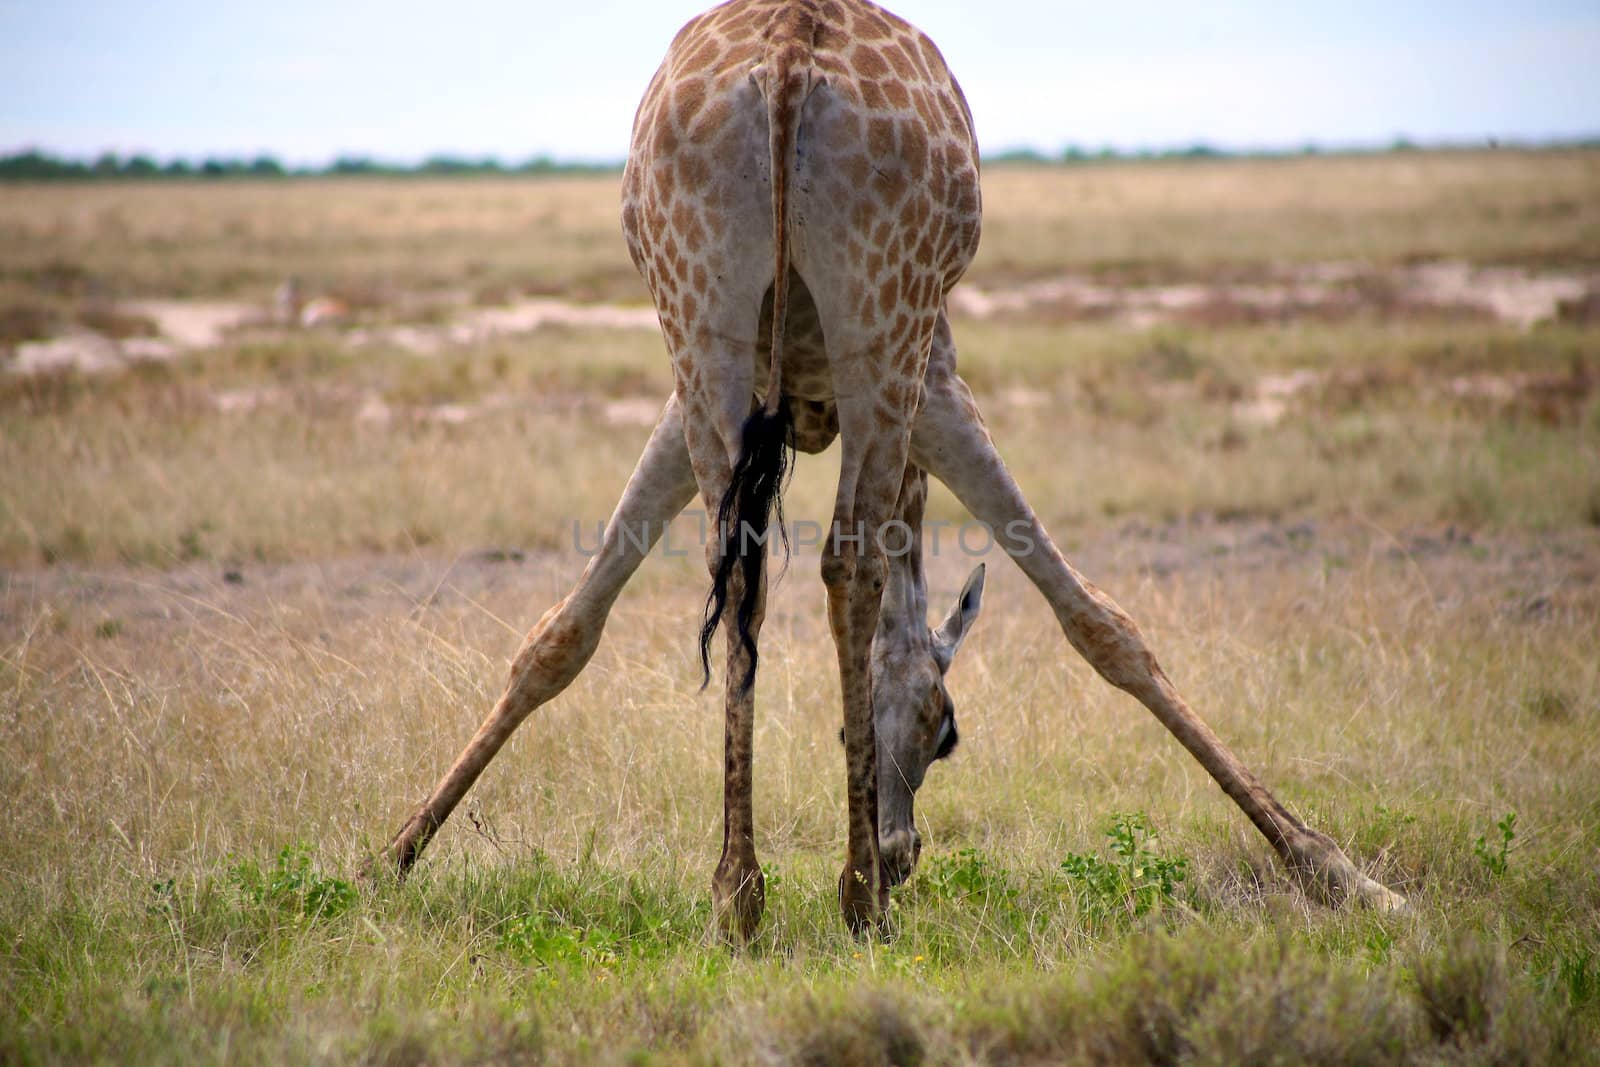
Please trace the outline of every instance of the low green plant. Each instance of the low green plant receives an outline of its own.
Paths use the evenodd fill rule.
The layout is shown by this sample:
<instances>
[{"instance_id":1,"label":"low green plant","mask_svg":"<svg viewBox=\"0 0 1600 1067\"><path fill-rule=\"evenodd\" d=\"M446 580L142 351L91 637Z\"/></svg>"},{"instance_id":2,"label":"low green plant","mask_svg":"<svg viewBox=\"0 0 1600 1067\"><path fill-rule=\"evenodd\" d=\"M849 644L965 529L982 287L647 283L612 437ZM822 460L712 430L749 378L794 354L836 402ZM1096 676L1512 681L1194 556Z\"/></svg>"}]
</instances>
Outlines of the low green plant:
<instances>
[{"instance_id":1,"label":"low green plant","mask_svg":"<svg viewBox=\"0 0 1600 1067\"><path fill-rule=\"evenodd\" d=\"M1384 926L1375 926L1368 933L1364 941L1368 961L1374 966L1379 966L1388 962L1394 947L1394 933Z\"/></svg>"},{"instance_id":2,"label":"low green plant","mask_svg":"<svg viewBox=\"0 0 1600 1067\"><path fill-rule=\"evenodd\" d=\"M1559 952L1555 967L1547 983L1564 992L1571 1009L1581 1009L1600 1000L1600 963L1594 952L1586 948Z\"/></svg>"},{"instance_id":3,"label":"low green plant","mask_svg":"<svg viewBox=\"0 0 1600 1067\"><path fill-rule=\"evenodd\" d=\"M595 926L581 929L562 922L548 915L535 913L516 916L506 922L496 940L497 947L524 962L547 967L610 966L616 964L626 951L624 939L605 927Z\"/></svg>"},{"instance_id":4,"label":"low green plant","mask_svg":"<svg viewBox=\"0 0 1600 1067\"><path fill-rule=\"evenodd\" d=\"M1060 866L1078 890L1086 910L1099 918L1122 914L1132 917L1143 916L1159 905L1173 901L1179 884L1186 878L1188 858L1163 856L1150 846L1155 831L1147 815L1138 812L1114 814L1105 834L1111 859L1087 853L1070 853Z\"/></svg>"},{"instance_id":5,"label":"low green plant","mask_svg":"<svg viewBox=\"0 0 1600 1067\"><path fill-rule=\"evenodd\" d=\"M952 854L934 857L929 861L920 885L937 895L951 899L965 899L982 898L993 900L1003 900L1015 897L1018 891L1011 884L1006 870L976 848L964 848Z\"/></svg>"},{"instance_id":6,"label":"low green plant","mask_svg":"<svg viewBox=\"0 0 1600 1067\"><path fill-rule=\"evenodd\" d=\"M1480 834L1474 845L1474 852L1491 874L1497 877L1504 876L1507 872L1510 846L1516 834L1514 829L1517 817L1515 812L1509 812L1494 825L1499 832L1500 841L1491 844L1486 834Z\"/></svg>"},{"instance_id":7,"label":"low green plant","mask_svg":"<svg viewBox=\"0 0 1600 1067\"><path fill-rule=\"evenodd\" d=\"M282 847L271 869L265 870L253 859L235 864L229 871L228 881L242 900L250 904L280 912L296 920L315 921L333 918L349 910L357 901L357 891L350 882L322 874L313 868L312 848L303 842ZM172 888L170 882L155 887L159 898L171 898Z\"/></svg>"}]
</instances>

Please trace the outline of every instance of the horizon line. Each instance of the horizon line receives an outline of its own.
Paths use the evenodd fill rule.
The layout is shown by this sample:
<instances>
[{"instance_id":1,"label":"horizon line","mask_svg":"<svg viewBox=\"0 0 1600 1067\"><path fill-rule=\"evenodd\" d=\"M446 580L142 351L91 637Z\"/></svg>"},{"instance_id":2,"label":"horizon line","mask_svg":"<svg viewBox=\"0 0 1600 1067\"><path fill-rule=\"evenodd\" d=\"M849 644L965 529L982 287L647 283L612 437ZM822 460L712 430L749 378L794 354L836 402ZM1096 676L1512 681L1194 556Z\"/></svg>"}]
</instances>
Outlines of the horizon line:
<instances>
[{"instance_id":1,"label":"horizon line","mask_svg":"<svg viewBox=\"0 0 1600 1067\"><path fill-rule=\"evenodd\" d=\"M1425 138L1398 132L1388 138L1320 140L1308 138L1294 142L1232 143L1204 138L1132 145L1065 142L1050 150L1029 142L980 151L980 159L1010 162L1086 162L1102 159L1239 157L1376 154L1393 151L1550 150L1600 147L1600 129L1558 135L1449 137ZM109 159L124 163L143 159L159 167L202 166L209 162L231 164L272 161L287 174L327 172L345 165L396 170L417 170L429 167L483 169L617 170L625 166L626 156L599 157L534 151L522 156L452 149L398 155L347 149L313 160L265 148L243 151L167 152L145 149L105 148L87 153L57 149L34 142L0 145L0 160L15 160L33 155L67 166L91 166Z\"/></svg>"}]
</instances>

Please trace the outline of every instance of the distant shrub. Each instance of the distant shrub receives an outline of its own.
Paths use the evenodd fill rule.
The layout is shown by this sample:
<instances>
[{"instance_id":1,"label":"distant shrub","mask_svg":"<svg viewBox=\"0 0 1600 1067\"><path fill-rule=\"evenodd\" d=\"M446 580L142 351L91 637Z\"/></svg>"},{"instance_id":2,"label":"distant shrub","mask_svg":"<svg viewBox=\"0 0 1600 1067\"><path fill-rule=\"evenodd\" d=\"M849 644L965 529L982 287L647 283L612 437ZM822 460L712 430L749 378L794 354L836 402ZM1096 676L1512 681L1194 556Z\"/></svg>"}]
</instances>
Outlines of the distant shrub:
<instances>
[{"instance_id":1,"label":"distant shrub","mask_svg":"<svg viewBox=\"0 0 1600 1067\"><path fill-rule=\"evenodd\" d=\"M49 308L40 305L12 304L0 308L0 347L18 344L24 342L44 339L52 334L58 326L58 316Z\"/></svg>"}]
</instances>

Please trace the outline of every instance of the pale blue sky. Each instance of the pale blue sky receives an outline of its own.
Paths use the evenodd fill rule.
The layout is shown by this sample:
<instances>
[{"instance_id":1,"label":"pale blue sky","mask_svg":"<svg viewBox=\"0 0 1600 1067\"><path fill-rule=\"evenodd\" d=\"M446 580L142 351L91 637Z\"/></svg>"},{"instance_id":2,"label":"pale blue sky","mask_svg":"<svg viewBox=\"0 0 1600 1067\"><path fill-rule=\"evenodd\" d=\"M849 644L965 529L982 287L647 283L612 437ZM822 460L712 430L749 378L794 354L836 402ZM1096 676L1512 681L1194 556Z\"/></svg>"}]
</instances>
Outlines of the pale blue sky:
<instances>
[{"instance_id":1,"label":"pale blue sky","mask_svg":"<svg viewBox=\"0 0 1600 1067\"><path fill-rule=\"evenodd\" d=\"M430 153L492 154L514 162L539 153L570 159L620 159L637 99L677 26L705 5L703 0L364 2L285 0L253 5L201 0L110 3L87 0L0 0L0 152L31 145L69 154L145 151L161 157L270 152L297 163L321 163L344 151L410 162ZM1428 3L1241 0L1029 3L1022 0L905 0L890 7L928 31L940 45L971 100L984 148L1088 146L1163 147L1200 141L1240 148L1387 142L1400 133L1419 141L1556 138L1600 134L1600 3L1593 0Z\"/></svg>"}]
</instances>

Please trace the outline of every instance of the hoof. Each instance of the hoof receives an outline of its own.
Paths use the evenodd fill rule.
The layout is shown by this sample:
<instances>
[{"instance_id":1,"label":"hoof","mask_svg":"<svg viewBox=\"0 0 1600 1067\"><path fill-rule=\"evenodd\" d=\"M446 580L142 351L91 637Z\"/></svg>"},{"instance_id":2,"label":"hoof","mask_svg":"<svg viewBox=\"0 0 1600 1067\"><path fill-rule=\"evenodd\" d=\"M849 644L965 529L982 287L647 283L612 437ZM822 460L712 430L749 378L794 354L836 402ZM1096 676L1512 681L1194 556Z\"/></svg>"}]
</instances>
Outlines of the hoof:
<instances>
[{"instance_id":1,"label":"hoof","mask_svg":"<svg viewBox=\"0 0 1600 1067\"><path fill-rule=\"evenodd\" d=\"M1363 906L1384 914L1403 914L1409 911L1410 906L1406 897L1371 879L1361 876L1361 883L1354 890L1353 897Z\"/></svg>"},{"instance_id":2,"label":"hoof","mask_svg":"<svg viewBox=\"0 0 1600 1067\"><path fill-rule=\"evenodd\" d=\"M403 881L439 827L439 820L429 816L425 807L411 817L380 854L368 860L361 873L363 879L375 880L382 875L392 875L397 881Z\"/></svg>"},{"instance_id":3,"label":"hoof","mask_svg":"<svg viewBox=\"0 0 1600 1067\"><path fill-rule=\"evenodd\" d=\"M403 879L403 872L396 868L389 855L386 851L377 855L368 857L359 867L356 872L356 881L367 888L375 888L391 881L398 882Z\"/></svg>"},{"instance_id":4,"label":"hoof","mask_svg":"<svg viewBox=\"0 0 1600 1067\"><path fill-rule=\"evenodd\" d=\"M873 883L879 881L848 865L841 874L838 893L841 912L847 926L853 935L859 937L882 932L886 913L886 893Z\"/></svg>"},{"instance_id":5,"label":"hoof","mask_svg":"<svg viewBox=\"0 0 1600 1067\"><path fill-rule=\"evenodd\" d=\"M1408 909L1407 898L1365 875L1340 852L1335 852L1337 859L1318 871L1310 872L1313 889L1332 907L1363 907L1387 914L1401 914Z\"/></svg>"},{"instance_id":6,"label":"hoof","mask_svg":"<svg viewBox=\"0 0 1600 1067\"><path fill-rule=\"evenodd\" d=\"M1363 874L1329 837L1315 831L1309 831L1309 838L1295 850L1291 869L1314 895L1333 907L1361 906L1389 914L1404 913L1408 907L1406 898Z\"/></svg>"},{"instance_id":7,"label":"hoof","mask_svg":"<svg viewBox=\"0 0 1600 1067\"><path fill-rule=\"evenodd\" d=\"M713 878L712 889L713 909L719 929L724 938L736 944L746 944L756 936L764 911L764 877L758 865L741 868L731 866L719 867Z\"/></svg>"},{"instance_id":8,"label":"hoof","mask_svg":"<svg viewBox=\"0 0 1600 1067\"><path fill-rule=\"evenodd\" d=\"M407 875L415 863L419 850L414 844L402 841L403 834L378 854L369 856L362 864L357 873L358 880L371 887L387 883L400 883L405 881Z\"/></svg>"}]
</instances>

